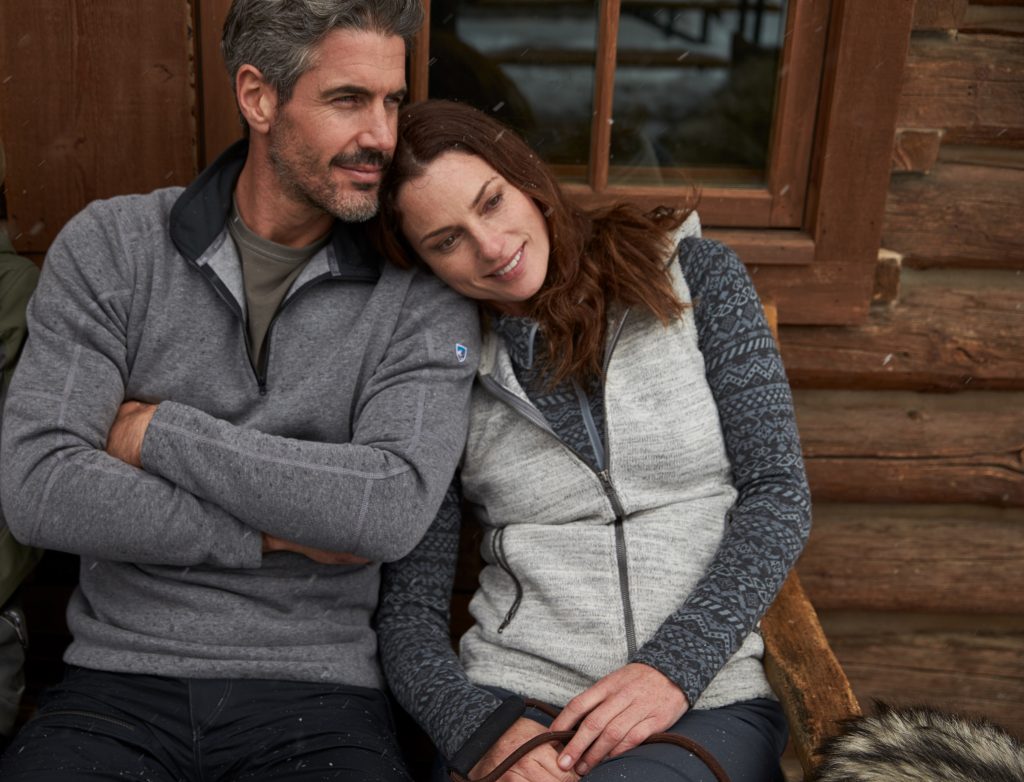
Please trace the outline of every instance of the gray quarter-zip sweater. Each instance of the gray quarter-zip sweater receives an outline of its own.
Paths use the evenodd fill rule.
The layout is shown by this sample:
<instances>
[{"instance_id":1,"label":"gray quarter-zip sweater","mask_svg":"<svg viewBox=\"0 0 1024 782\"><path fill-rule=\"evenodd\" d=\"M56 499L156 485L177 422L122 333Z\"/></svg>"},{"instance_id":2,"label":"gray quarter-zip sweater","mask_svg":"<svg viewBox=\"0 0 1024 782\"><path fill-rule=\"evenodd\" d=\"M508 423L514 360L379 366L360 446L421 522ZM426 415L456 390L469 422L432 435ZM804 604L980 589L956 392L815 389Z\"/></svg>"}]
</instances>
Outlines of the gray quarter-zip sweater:
<instances>
[{"instance_id":1,"label":"gray quarter-zip sweater","mask_svg":"<svg viewBox=\"0 0 1024 782\"><path fill-rule=\"evenodd\" d=\"M174 676L275 678L376 687L382 685L370 617L376 606L380 563L400 558L414 547L432 521L464 444L469 388L479 351L476 309L427 274L384 266L359 228L337 223L331 242L310 261L273 318L259 367L249 361L243 289L237 254L225 228L233 187L246 157L244 144L230 149L188 189L173 188L93 203L67 225L53 244L29 312L29 340L10 392L4 420L0 490L11 529L22 542L81 554L81 580L67 611L73 639L64 660L94 669ZM110 424L124 398L160 403L143 442L141 471L112 458L103 451ZM368 566L323 566L290 552L262 556L260 531L315 547L352 552L372 560Z\"/></svg>"}]
</instances>

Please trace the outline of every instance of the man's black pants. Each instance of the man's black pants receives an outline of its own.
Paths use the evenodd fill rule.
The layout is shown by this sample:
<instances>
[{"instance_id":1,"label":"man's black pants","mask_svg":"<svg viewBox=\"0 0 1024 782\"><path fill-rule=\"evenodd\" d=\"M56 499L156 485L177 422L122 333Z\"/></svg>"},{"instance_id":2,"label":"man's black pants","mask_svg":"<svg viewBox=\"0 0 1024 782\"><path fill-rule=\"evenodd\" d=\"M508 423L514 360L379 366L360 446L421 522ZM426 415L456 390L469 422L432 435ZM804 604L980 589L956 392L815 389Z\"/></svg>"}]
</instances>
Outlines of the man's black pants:
<instances>
[{"instance_id":1,"label":"man's black pants","mask_svg":"<svg viewBox=\"0 0 1024 782\"><path fill-rule=\"evenodd\" d=\"M156 782L213 782L217 780L382 780L386 782L408 782L408 776L396 743L390 709L385 694L371 689L274 680L182 679L117 673L71 668L62 683L48 692L35 716L29 721L0 758L0 778L6 782L69 782L111 780L152 780Z\"/></svg>"}]
</instances>

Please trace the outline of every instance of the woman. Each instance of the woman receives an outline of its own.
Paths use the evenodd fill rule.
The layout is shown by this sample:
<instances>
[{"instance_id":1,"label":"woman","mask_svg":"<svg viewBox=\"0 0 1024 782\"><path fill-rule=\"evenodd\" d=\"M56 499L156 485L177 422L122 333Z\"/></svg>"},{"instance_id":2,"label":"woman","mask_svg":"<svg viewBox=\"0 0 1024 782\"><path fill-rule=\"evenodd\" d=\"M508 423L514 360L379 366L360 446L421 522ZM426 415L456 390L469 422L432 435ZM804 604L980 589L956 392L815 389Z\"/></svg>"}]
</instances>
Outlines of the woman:
<instances>
[{"instance_id":1,"label":"woman","mask_svg":"<svg viewBox=\"0 0 1024 782\"><path fill-rule=\"evenodd\" d=\"M461 477L461 492L483 524L484 569L470 609L477 623L461 640L460 658L451 653L447 621L462 498L457 480L427 537L409 558L387 568L378 621L382 660L395 696L431 736L452 768L479 777L551 721L522 703L529 696L562 709L550 729L580 728L566 747L540 746L505 776L529 779L712 779L703 762L676 746L637 744L661 730L691 737L713 754L735 782L781 779L777 761L785 741L785 721L764 677L757 625L803 546L809 527L809 500L786 378L751 283L738 259L723 245L686 236L697 220L665 209L648 214L628 204L587 212L569 202L550 173L518 137L486 115L459 104L437 101L413 105L401 115L398 149L382 189L379 240L396 263L424 263L453 288L479 301L487 324Z\"/></svg>"}]
</instances>

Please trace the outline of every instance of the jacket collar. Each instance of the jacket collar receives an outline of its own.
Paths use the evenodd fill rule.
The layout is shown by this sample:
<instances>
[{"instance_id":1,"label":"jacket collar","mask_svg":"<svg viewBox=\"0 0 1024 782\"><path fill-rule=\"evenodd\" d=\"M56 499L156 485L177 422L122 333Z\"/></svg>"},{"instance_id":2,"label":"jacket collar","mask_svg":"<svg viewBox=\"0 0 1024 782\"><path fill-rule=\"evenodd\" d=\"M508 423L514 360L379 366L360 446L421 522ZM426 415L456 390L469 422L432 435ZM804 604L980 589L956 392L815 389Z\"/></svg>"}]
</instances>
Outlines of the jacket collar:
<instances>
[{"instance_id":1,"label":"jacket collar","mask_svg":"<svg viewBox=\"0 0 1024 782\"><path fill-rule=\"evenodd\" d=\"M173 206L170 215L170 236L180 253L194 264L224 231L231 208L233 191L248 155L248 141L243 139L233 144L226 150L185 189ZM370 241L366 231L359 226L335 220L331 242L336 263L330 264L330 276L350 280L376 281L380 276L383 260Z\"/></svg>"}]
</instances>

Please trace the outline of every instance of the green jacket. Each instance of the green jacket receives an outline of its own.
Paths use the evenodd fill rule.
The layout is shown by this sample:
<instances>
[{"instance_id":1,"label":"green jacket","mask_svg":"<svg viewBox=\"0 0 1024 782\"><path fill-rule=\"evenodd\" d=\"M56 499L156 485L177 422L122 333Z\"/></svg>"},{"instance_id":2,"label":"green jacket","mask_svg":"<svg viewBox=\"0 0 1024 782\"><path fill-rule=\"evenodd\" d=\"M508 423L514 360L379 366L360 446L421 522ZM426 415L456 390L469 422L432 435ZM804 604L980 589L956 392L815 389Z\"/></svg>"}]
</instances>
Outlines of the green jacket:
<instances>
[{"instance_id":1,"label":"green jacket","mask_svg":"<svg viewBox=\"0 0 1024 782\"><path fill-rule=\"evenodd\" d=\"M6 234L0 231L0 410L18 357L26 336L26 306L36 284L39 274L37 267L29 260L16 254ZM4 604L41 556L41 550L22 546L11 535L0 512L0 605Z\"/></svg>"}]
</instances>

